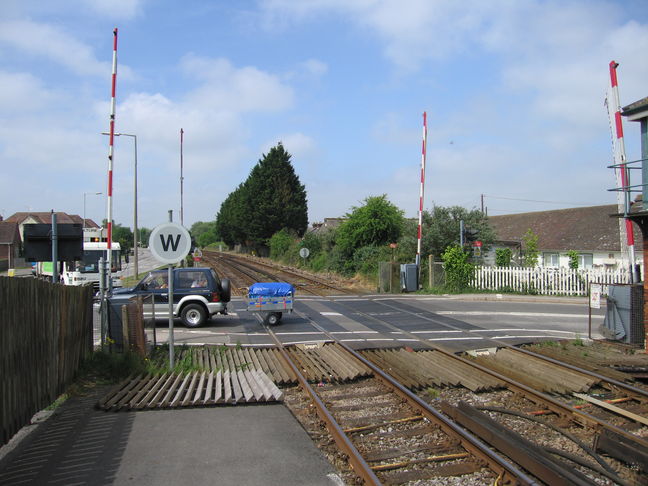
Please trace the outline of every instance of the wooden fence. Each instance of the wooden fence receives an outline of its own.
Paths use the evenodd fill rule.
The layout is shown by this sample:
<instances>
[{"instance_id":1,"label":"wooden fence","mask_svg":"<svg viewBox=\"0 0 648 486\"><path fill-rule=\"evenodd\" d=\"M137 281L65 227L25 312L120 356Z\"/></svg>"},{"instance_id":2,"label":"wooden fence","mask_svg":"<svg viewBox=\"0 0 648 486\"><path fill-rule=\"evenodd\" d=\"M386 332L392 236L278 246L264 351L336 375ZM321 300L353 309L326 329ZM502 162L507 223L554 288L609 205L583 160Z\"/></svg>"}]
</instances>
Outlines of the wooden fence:
<instances>
[{"instance_id":1,"label":"wooden fence","mask_svg":"<svg viewBox=\"0 0 648 486\"><path fill-rule=\"evenodd\" d=\"M55 285L35 279L0 277L0 424L2 428L2 444L6 443L22 426L29 424L33 414L52 403L72 381L80 364L92 352L92 288Z\"/></svg>"},{"instance_id":2,"label":"wooden fence","mask_svg":"<svg viewBox=\"0 0 648 486\"><path fill-rule=\"evenodd\" d=\"M608 270L600 269L580 269L536 267L538 268L515 267L476 266L471 287L476 289L491 290L506 292L518 292L545 295L569 295L584 296L588 294L590 283L611 284L623 284L630 283L630 272L625 269Z\"/></svg>"}]
</instances>

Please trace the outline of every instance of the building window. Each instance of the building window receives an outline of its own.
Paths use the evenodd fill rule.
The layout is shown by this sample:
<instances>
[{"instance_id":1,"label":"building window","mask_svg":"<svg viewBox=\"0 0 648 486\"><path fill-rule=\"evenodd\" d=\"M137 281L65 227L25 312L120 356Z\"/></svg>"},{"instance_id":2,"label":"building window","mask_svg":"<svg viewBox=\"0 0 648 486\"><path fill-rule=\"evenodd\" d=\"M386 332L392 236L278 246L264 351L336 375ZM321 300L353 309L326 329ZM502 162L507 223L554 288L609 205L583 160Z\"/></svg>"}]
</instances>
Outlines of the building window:
<instances>
[{"instance_id":1,"label":"building window","mask_svg":"<svg viewBox=\"0 0 648 486\"><path fill-rule=\"evenodd\" d=\"M557 253L543 253L543 258L544 266L547 267L559 267L559 254Z\"/></svg>"},{"instance_id":2,"label":"building window","mask_svg":"<svg viewBox=\"0 0 648 486\"><path fill-rule=\"evenodd\" d=\"M578 257L578 268L592 268L593 266L593 254L579 254Z\"/></svg>"}]
</instances>

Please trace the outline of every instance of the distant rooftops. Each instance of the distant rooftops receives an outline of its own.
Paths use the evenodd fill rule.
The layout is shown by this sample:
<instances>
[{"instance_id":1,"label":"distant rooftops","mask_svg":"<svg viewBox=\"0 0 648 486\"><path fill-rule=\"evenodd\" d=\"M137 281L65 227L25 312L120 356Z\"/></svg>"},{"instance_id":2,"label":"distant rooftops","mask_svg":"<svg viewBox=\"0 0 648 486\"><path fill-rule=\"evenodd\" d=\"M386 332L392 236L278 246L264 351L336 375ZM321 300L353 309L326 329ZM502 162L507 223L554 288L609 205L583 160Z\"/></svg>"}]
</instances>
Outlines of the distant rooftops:
<instances>
[{"instance_id":1,"label":"distant rooftops","mask_svg":"<svg viewBox=\"0 0 648 486\"><path fill-rule=\"evenodd\" d=\"M346 218L325 218L323 222L312 223L312 228L309 230L313 232L318 232L325 231L330 229L337 228L340 224L346 220Z\"/></svg>"},{"instance_id":2,"label":"distant rooftops","mask_svg":"<svg viewBox=\"0 0 648 486\"><path fill-rule=\"evenodd\" d=\"M521 242L523 236L529 228L538 236L538 248L549 249L563 251L575 250L586 251L620 251L621 244L620 235L619 218L611 216L619 213L617 205L603 205L599 206L582 207L504 215L489 216L488 220L495 231L498 241L515 242ZM641 232L635 228L634 232L637 248L642 246Z\"/></svg>"},{"instance_id":3,"label":"distant rooftops","mask_svg":"<svg viewBox=\"0 0 648 486\"><path fill-rule=\"evenodd\" d=\"M52 213L49 211L45 212L18 212L5 219L5 221L19 224L23 224L26 220L31 218L35 223L51 224L51 219ZM64 212L55 212L58 224L75 224L73 223L83 224L83 218L78 215L70 215ZM85 226L97 228L100 227L91 219L85 219Z\"/></svg>"}]
</instances>

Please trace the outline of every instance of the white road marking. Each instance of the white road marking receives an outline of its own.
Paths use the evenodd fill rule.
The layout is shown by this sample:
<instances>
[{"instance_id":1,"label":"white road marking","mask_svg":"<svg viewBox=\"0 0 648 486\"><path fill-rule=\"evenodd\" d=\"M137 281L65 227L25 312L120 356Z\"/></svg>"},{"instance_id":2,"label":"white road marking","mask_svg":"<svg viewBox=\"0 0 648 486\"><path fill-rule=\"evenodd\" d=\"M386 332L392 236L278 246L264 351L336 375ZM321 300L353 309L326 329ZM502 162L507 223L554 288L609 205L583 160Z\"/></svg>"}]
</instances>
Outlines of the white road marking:
<instances>
[{"instance_id":1,"label":"white road marking","mask_svg":"<svg viewBox=\"0 0 648 486\"><path fill-rule=\"evenodd\" d=\"M424 330L422 331L412 331L409 333L414 334L424 334L437 333L441 334L446 333L461 333L466 331L460 330Z\"/></svg>"},{"instance_id":2,"label":"white road marking","mask_svg":"<svg viewBox=\"0 0 648 486\"><path fill-rule=\"evenodd\" d=\"M378 331L368 330L357 330L353 331L329 331L331 335L332 334L376 334L380 333Z\"/></svg>"},{"instance_id":3,"label":"white road marking","mask_svg":"<svg viewBox=\"0 0 648 486\"><path fill-rule=\"evenodd\" d=\"M555 336L544 334L540 335L510 335L496 336L492 336L491 339L519 339L538 338L542 338L553 337ZM571 333L576 337L580 334L578 333Z\"/></svg>"},{"instance_id":4,"label":"white road marking","mask_svg":"<svg viewBox=\"0 0 648 486\"><path fill-rule=\"evenodd\" d=\"M326 316L342 316L342 314L337 312L320 312L321 315Z\"/></svg>"},{"instance_id":5,"label":"white road marking","mask_svg":"<svg viewBox=\"0 0 648 486\"><path fill-rule=\"evenodd\" d=\"M530 317L543 317L566 318L583 318L587 319L589 315L581 314L572 314L550 313L519 312L483 311L436 311L435 314L442 315L454 315L477 316L507 316Z\"/></svg>"},{"instance_id":6,"label":"white road marking","mask_svg":"<svg viewBox=\"0 0 648 486\"><path fill-rule=\"evenodd\" d=\"M571 334L575 333L571 331L565 331L549 329L539 329L517 328L502 328L500 329L471 329L466 332L506 332L510 331L525 332L545 332L556 333Z\"/></svg>"},{"instance_id":7,"label":"white road marking","mask_svg":"<svg viewBox=\"0 0 648 486\"><path fill-rule=\"evenodd\" d=\"M453 340L451 341L464 340L483 340L487 338L479 337L443 337L441 338L430 338L426 340L431 341L446 341Z\"/></svg>"}]
</instances>

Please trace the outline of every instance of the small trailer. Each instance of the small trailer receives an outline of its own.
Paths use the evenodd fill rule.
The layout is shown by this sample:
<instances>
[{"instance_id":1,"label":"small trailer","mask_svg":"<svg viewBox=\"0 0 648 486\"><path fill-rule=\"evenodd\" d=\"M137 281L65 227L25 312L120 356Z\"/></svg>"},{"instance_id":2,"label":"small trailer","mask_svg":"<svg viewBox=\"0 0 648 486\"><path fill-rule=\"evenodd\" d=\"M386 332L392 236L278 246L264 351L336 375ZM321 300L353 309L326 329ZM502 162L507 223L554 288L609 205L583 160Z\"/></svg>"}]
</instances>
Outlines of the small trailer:
<instances>
[{"instance_id":1,"label":"small trailer","mask_svg":"<svg viewBox=\"0 0 648 486\"><path fill-rule=\"evenodd\" d=\"M259 312L263 318L263 322L269 325L275 325L279 323L282 317L284 312L290 313L293 309L295 289L291 284L280 282L270 282L268 283L256 283L248 288L247 299L247 310L253 312Z\"/></svg>"}]
</instances>

